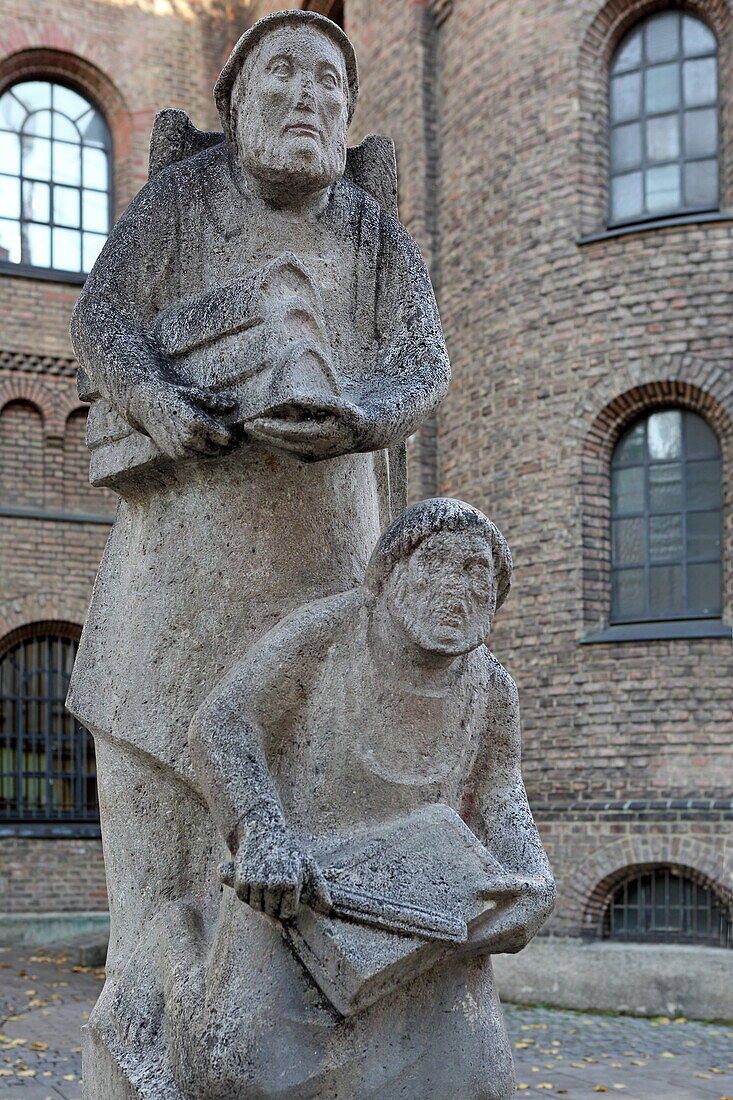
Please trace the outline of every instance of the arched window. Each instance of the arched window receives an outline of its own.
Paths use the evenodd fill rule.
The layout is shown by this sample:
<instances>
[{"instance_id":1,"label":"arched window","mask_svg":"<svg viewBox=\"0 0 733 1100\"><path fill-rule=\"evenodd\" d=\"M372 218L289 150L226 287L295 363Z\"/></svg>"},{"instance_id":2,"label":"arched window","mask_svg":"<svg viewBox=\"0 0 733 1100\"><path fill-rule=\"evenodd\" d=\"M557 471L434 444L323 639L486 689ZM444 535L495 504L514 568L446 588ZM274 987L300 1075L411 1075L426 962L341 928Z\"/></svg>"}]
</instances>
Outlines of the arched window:
<instances>
[{"instance_id":1,"label":"arched window","mask_svg":"<svg viewBox=\"0 0 733 1100\"><path fill-rule=\"evenodd\" d=\"M111 135L102 114L71 87L43 80L17 82L0 95L0 260L31 267L77 273L89 272L110 230L111 186Z\"/></svg>"},{"instance_id":2,"label":"arched window","mask_svg":"<svg viewBox=\"0 0 733 1100\"><path fill-rule=\"evenodd\" d=\"M611 466L612 561L612 623L719 617L722 609L721 542L721 479L720 446L716 435L701 416L678 409L659 410L638 420L623 433L614 451Z\"/></svg>"},{"instance_id":3,"label":"arched window","mask_svg":"<svg viewBox=\"0 0 733 1100\"><path fill-rule=\"evenodd\" d=\"M615 224L671 215L717 209L719 200L717 41L712 31L699 19L682 11L662 11L637 24L622 40L611 61L609 88L610 146L610 223Z\"/></svg>"},{"instance_id":4,"label":"arched window","mask_svg":"<svg viewBox=\"0 0 733 1100\"><path fill-rule=\"evenodd\" d=\"M96 821L98 817L93 739L65 709L64 702L78 643L78 632L71 626L48 622L17 630L0 644L0 820L22 822Z\"/></svg>"},{"instance_id":5,"label":"arched window","mask_svg":"<svg viewBox=\"0 0 733 1100\"><path fill-rule=\"evenodd\" d=\"M724 947L731 947L731 909L729 901L709 884L680 869L672 867L660 867L641 872L636 871L616 888L603 913L602 924L602 938L630 941L693 943Z\"/></svg>"}]
</instances>

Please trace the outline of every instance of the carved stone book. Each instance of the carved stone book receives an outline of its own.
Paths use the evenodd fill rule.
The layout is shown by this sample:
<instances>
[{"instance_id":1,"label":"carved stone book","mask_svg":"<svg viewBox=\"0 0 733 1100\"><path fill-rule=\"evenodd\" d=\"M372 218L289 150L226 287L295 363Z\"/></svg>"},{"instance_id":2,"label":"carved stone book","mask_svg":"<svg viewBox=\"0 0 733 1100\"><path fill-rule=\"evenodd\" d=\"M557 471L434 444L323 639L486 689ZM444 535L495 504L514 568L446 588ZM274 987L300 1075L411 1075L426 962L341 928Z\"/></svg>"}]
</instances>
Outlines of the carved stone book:
<instances>
[{"instance_id":1,"label":"carved stone book","mask_svg":"<svg viewBox=\"0 0 733 1100\"><path fill-rule=\"evenodd\" d=\"M438 804L354 837L340 845L314 850L330 886L334 904L332 914L323 915L302 904L295 922L283 926L284 934L310 975L340 1014L352 1015L447 958L496 905L480 893L505 872L452 808Z\"/></svg>"}]
</instances>

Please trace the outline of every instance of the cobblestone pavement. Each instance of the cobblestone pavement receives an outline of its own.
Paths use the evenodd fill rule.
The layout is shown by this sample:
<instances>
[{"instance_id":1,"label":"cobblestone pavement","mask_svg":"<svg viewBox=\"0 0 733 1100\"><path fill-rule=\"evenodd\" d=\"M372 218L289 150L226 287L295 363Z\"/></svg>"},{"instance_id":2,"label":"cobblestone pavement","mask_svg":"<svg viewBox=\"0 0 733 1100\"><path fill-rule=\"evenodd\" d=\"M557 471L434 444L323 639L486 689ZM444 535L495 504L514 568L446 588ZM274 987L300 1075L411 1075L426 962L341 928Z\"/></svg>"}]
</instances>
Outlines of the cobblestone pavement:
<instances>
[{"instance_id":1,"label":"cobblestone pavement","mask_svg":"<svg viewBox=\"0 0 733 1100\"><path fill-rule=\"evenodd\" d=\"M733 1100L733 1025L716 1025L662 1018L651 1020L580 1013L551 1009L509 1005L504 1007L515 1056L519 1097L564 1095L569 1100L596 1100L603 1092L620 1095L625 1100ZM73 965L68 956L44 953L41 949L21 953L0 949L0 1100L81 1100L81 1057L79 1029L101 989L102 970Z\"/></svg>"}]
</instances>

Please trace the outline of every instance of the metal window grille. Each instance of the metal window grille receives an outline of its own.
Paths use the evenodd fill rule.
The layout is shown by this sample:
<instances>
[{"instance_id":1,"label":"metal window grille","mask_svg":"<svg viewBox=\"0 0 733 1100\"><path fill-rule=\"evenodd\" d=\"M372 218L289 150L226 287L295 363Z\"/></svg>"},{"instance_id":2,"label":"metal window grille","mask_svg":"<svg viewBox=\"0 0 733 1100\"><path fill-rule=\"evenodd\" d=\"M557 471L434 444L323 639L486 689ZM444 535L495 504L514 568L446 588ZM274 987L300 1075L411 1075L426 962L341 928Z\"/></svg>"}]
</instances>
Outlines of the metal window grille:
<instances>
[{"instance_id":1,"label":"metal window grille","mask_svg":"<svg viewBox=\"0 0 733 1100\"><path fill-rule=\"evenodd\" d=\"M674 868L657 868L629 878L617 888L603 914L602 933L604 938L640 942L692 943L731 948L731 905L709 886L704 885Z\"/></svg>"},{"instance_id":2,"label":"metal window grille","mask_svg":"<svg viewBox=\"0 0 733 1100\"><path fill-rule=\"evenodd\" d=\"M0 658L0 820L19 822L98 821L94 749L92 737L66 710L64 703L78 642L67 637L40 633L13 644Z\"/></svg>"},{"instance_id":3,"label":"metal window grille","mask_svg":"<svg viewBox=\"0 0 733 1100\"><path fill-rule=\"evenodd\" d=\"M611 619L613 623L720 617L722 605L722 514L720 446L716 435L703 418L678 408L658 411L635 422L619 439L611 462L612 567L612 600Z\"/></svg>"},{"instance_id":4,"label":"metal window grille","mask_svg":"<svg viewBox=\"0 0 733 1100\"><path fill-rule=\"evenodd\" d=\"M634 27L621 42L614 55L609 72L609 130L610 140L609 219L612 226L676 214L716 210L719 204L719 112L716 38L706 24L686 12L668 10L652 15Z\"/></svg>"},{"instance_id":5,"label":"metal window grille","mask_svg":"<svg viewBox=\"0 0 733 1100\"><path fill-rule=\"evenodd\" d=\"M69 87L41 79L17 83L0 95L0 261L38 268L78 273L89 272L107 237L111 223L111 136L103 116L88 101Z\"/></svg>"}]
</instances>

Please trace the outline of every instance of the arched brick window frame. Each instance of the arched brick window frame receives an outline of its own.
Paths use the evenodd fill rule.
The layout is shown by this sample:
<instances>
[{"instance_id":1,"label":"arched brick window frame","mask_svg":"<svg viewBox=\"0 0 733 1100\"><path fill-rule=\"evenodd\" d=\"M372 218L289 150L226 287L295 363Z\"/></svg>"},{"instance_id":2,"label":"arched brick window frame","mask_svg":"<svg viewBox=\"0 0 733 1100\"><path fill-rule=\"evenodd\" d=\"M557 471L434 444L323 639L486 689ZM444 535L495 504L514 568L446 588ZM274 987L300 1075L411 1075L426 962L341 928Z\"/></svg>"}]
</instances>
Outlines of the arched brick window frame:
<instances>
[{"instance_id":1,"label":"arched brick window frame","mask_svg":"<svg viewBox=\"0 0 733 1100\"><path fill-rule=\"evenodd\" d=\"M717 434L721 447L723 481L723 618L728 620L733 609L733 570L729 567L733 554L733 487L730 474L733 461L733 423L725 408L706 391L695 385L678 380L667 380L640 385L616 397L595 417L584 439L581 464L582 495L583 593L583 625L586 632L603 629L609 624L611 597L611 523L610 468L614 447L625 428L642 415L663 408L676 407L694 412L702 416Z\"/></svg>"},{"instance_id":2,"label":"arched brick window frame","mask_svg":"<svg viewBox=\"0 0 733 1100\"><path fill-rule=\"evenodd\" d=\"M93 740L91 736L64 708L64 700L73 661L82 629L77 623L54 619L26 623L0 639L0 819L7 826L89 825L98 821Z\"/></svg>"},{"instance_id":3,"label":"arched brick window frame","mask_svg":"<svg viewBox=\"0 0 733 1100\"><path fill-rule=\"evenodd\" d=\"M718 43L718 73L721 108L720 127L720 209L727 209L733 200L733 135L730 124L730 108L726 94L733 70L733 35L731 31L731 13L727 0L607 0L589 24L583 37L578 60L579 85L578 190L580 205L580 230L582 235L590 235L606 229L608 213L609 141L608 92L608 71L614 53L622 38L637 22L657 11L682 9L706 23L716 36Z\"/></svg>"},{"instance_id":4,"label":"arched brick window frame","mask_svg":"<svg viewBox=\"0 0 733 1100\"><path fill-rule=\"evenodd\" d=\"M136 186L133 180L132 149L133 126L131 117L121 93L103 72L94 65L73 53L51 48L29 48L17 52L0 60L0 95L8 87L21 81L41 78L69 85L102 112L112 135L112 158L113 162L112 181L113 207L115 219L128 205Z\"/></svg>"},{"instance_id":5,"label":"arched brick window frame","mask_svg":"<svg viewBox=\"0 0 733 1100\"><path fill-rule=\"evenodd\" d=\"M600 939L603 935L603 924L607 908L611 902L616 891L623 882L649 872L665 869L672 870L689 879L710 892L729 913L733 921L733 893L713 877L694 867L678 862L667 863L643 862L622 866L598 882L586 902L582 919L583 937L589 939Z\"/></svg>"}]
</instances>

